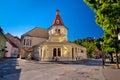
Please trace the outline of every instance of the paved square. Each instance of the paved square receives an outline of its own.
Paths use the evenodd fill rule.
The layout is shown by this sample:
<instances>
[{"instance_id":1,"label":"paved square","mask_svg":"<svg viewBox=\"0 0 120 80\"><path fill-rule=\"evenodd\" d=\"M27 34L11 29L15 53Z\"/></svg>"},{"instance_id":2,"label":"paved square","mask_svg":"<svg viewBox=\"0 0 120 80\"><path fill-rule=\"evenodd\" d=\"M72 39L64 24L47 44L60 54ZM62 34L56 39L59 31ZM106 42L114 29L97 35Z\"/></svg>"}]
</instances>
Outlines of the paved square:
<instances>
[{"instance_id":1,"label":"paved square","mask_svg":"<svg viewBox=\"0 0 120 80\"><path fill-rule=\"evenodd\" d=\"M80 64L74 64L72 63L66 64L51 62L47 62L33 61L19 60L21 59L16 60L12 59L8 61L9 62L4 63L4 66L0 66L4 72L4 74L1 79L4 80L104 80L104 78L101 71L101 65L100 67L101 61L99 60L93 60L86 62L88 63ZM9 67L4 67L8 65L9 65ZM11 68L10 66L11 64ZM16 68L13 68L14 67ZM9 73L6 73L7 72Z\"/></svg>"}]
</instances>

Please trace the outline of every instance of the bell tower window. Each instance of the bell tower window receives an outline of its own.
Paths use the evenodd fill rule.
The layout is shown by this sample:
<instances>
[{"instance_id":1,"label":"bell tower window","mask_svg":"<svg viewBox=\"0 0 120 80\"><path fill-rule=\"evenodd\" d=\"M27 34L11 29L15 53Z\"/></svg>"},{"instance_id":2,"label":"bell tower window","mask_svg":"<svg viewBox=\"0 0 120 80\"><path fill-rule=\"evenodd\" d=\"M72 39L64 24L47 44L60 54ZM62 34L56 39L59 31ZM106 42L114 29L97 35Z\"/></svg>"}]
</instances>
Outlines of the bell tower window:
<instances>
[{"instance_id":1,"label":"bell tower window","mask_svg":"<svg viewBox=\"0 0 120 80\"><path fill-rule=\"evenodd\" d=\"M58 29L58 33L60 34L60 29Z\"/></svg>"},{"instance_id":2,"label":"bell tower window","mask_svg":"<svg viewBox=\"0 0 120 80\"><path fill-rule=\"evenodd\" d=\"M59 34L61 33L60 30L61 29L55 29L55 32Z\"/></svg>"}]
</instances>

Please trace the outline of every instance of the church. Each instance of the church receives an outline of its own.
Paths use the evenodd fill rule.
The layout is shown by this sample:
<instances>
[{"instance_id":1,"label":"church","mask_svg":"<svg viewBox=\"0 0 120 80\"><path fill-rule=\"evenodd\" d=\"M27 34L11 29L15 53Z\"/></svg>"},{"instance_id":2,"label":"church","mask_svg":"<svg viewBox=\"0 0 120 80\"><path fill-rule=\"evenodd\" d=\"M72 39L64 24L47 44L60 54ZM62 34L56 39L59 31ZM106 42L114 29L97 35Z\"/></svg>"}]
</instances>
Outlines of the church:
<instances>
[{"instance_id":1,"label":"church","mask_svg":"<svg viewBox=\"0 0 120 80\"><path fill-rule=\"evenodd\" d=\"M72 61L76 60L83 59L87 58L86 49L86 48L80 45L74 44L76 43L71 43L68 39L68 35L67 33L68 29L64 24L60 15L60 11L58 10L56 10L56 16L54 20L52 25L47 29L45 29L37 27L29 31L21 36L21 58L33 58L37 59L41 61Z\"/></svg>"}]
</instances>

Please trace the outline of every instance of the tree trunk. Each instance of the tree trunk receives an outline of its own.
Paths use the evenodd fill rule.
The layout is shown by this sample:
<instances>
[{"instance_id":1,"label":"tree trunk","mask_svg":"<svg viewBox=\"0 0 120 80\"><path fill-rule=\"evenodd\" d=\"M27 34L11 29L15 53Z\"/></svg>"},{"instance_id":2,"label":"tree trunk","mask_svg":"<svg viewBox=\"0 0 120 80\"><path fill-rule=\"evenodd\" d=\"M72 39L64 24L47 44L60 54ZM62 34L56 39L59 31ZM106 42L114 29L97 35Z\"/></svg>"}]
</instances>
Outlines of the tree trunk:
<instances>
[{"instance_id":1,"label":"tree trunk","mask_svg":"<svg viewBox=\"0 0 120 80\"><path fill-rule=\"evenodd\" d=\"M117 59L116 63L118 70L119 68L119 64L118 57L118 53L116 53L116 61Z\"/></svg>"},{"instance_id":2,"label":"tree trunk","mask_svg":"<svg viewBox=\"0 0 120 80\"><path fill-rule=\"evenodd\" d=\"M111 57L111 63L114 63L112 53L109 53Z\"/></svg>"}]
</instances>

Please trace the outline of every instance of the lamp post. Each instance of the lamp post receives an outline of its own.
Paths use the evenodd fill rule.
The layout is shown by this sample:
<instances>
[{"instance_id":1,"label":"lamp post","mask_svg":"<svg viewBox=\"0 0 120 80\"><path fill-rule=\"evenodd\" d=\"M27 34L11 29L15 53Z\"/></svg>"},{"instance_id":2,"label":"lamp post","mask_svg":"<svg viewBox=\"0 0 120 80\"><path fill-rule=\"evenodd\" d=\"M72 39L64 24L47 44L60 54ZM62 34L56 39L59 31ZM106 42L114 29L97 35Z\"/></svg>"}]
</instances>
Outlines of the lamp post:
<instances>
[{"instance_id":1,"label":"lamp post","mask_svg":"<svg viewBox=\"0 0 120 80\"><path fill-rule=\"evenodd\" d=\"M118 69L119 69L119 65L118 56L118 46L119 34L119 28L118 27L119 19L116 19L115 21L117 29L117 33L118 37L116 44L117 48L116 49L116 64Z\"/></svg>"}]
</instances>

